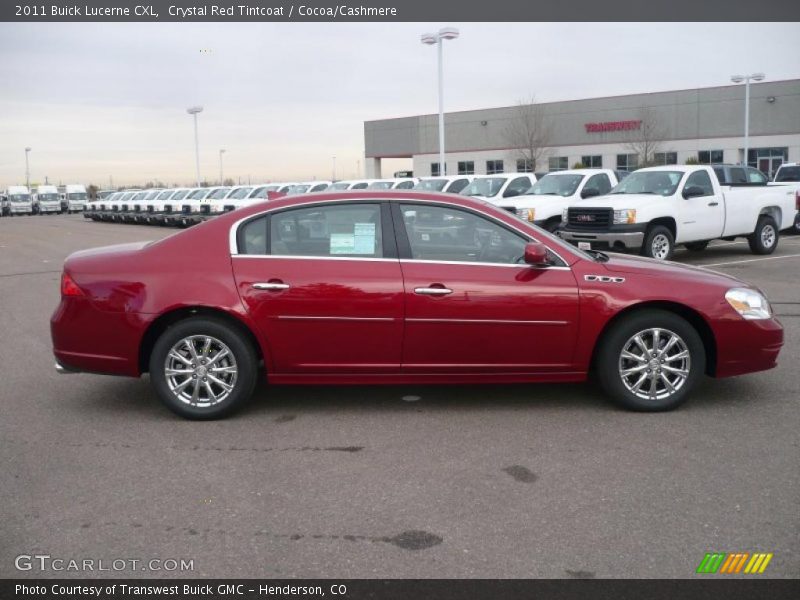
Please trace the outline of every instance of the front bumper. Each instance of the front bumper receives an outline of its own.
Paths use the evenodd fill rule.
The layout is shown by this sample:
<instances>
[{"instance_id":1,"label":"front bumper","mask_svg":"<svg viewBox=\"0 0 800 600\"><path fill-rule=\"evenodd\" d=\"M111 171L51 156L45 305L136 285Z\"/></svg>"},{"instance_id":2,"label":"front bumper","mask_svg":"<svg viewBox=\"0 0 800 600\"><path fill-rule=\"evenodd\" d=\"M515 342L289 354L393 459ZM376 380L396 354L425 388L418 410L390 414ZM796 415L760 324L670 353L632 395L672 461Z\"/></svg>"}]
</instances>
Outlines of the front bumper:
<instances>
[{"instance_id":1,"label":"front bumper","mask_svg":"<svg viewBox=\"0 0 800 600\"><path fill-rule=\"evenodd\" d=\"M784 334L782 325L774 318L759 320L732 319L715 322L714 327L718 357L714 377L726 377L772 369L777 365L777 358L784 343Z\"/></svg>"},{"instance_id":2,"label":"front bumper","mask_svg":"<svg viewBox=\"0 0 800 600\"><path fill-rule=\"evenodd\" d=\"M619 225L608 231L597 232L593 231L586 231L570 229L563 227L558 231L558 235L564 239L576 245L580 242L587 242L591 243L593 249L603 247L613 248L621 246L628 249L637 249L641 248L644 242L645 230L645 225L637 225L627 226Z\"/></svg>"}]
</instances>

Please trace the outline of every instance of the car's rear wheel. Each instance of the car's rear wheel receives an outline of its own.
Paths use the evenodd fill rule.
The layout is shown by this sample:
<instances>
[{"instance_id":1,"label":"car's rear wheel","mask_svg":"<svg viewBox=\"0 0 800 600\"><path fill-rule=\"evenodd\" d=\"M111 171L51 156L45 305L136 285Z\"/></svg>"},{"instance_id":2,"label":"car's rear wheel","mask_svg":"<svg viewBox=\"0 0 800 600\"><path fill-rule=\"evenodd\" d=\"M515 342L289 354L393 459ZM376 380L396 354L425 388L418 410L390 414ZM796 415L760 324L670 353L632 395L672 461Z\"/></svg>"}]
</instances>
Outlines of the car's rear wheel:
<instances>
[{"instance_id":1,"label":"car's rear wheel","mask_svg":"<svg viewBox=\"0 0 800 600\"><path fill-rule=\"evenodd\" d=\"M660 225L656 225L650 229L645 237L645 241L642 250L642 255L660 260L670 260L674 251L674 237L671 232L667 227Z\"/></svg>"},{"instance_id":2,"label":"car's rear wheel","mask_svg":"<svg viewBox=\"0 0 800 600\"><path fill-rule=\"evenodd\" d=\"M613 327L601 342L596 364L598 377L604 390L615 402L630 410L652 412L671 410L685 401L690 391L705 371L705 350L701 338L692 325L678 315L662 310L642 310L625 317Z\"/></svg>"},{"instance_id":3,"label":"car's rear wheel","mask_svg":"<svg viewBox=\"0 0 800 600\"><path fill-rule=\"evenodd\" d=\"M777 247L779 238L778 227L775 221L772 217L763 214L758 220L755 231L748 238L749 247L752 253L760 255L770 254L774 252Z\"/></svg>"},{"instance_id":4,"label":"car's rear wheel","mask_svg":"<svg viewBox=\"0 0 800 600\"><path fill-rule=\"evenodd\" d=\"M152 351L149 365L151 381L160 399L174 412L189 419L214 419L227 416L250 398L256 382L258 363L256 352L249 340L235 328L218 319L205 317L194 317L179 322L166 330L157 340Z\"/></svg>"}]
</instances>

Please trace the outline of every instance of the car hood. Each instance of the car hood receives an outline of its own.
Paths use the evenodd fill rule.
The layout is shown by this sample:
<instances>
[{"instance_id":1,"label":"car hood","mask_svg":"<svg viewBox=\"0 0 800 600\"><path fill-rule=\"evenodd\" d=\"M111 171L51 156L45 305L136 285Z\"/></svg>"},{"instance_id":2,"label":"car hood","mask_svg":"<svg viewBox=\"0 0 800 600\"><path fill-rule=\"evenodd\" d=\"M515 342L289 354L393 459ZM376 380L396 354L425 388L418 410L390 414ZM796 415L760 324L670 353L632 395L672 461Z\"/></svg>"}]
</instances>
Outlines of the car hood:
<instances>
[{"instance_id":1,"label":"car hood","mask_svg":"<svg viewBox=\"0 0 800 600\"><path fill-rule=\"evenodd\" d=\"M663 203L667 197L653 194L610 194L608 195L584 199L580 199L572 201L569 206L576 208L607 208L624 209L633 208L638 209Z\"/></svg>"},{"instance_id":2,"label":"car hood","mask_svg":"<svg viewBox=\"0 0 800 600\"><path fill-rule=\"evenodd\" d=\"M501 204L504 206L514 206L518 208L540 208L552 206L557 206L563 208L571 205L570 201L572 197L557 196L553 195L536 194L534 195L521 195L516 197L505 199Z\"/></svg>"},{"instance_id":3,"label":"car hood","mask_svg":"<svg viewBox=\"0 0 800 600\"><path fill-rule=\"evenodd\" d=\"M613 273L645 275L654 277L689 280L701 279L706 283L712 282L728 286L734 285L748 287L752 286L732 276L705 268L673 262L615 253L608 253L609 259L608 263L602 263L607 270Z\"/></svg>"}]
</instances>

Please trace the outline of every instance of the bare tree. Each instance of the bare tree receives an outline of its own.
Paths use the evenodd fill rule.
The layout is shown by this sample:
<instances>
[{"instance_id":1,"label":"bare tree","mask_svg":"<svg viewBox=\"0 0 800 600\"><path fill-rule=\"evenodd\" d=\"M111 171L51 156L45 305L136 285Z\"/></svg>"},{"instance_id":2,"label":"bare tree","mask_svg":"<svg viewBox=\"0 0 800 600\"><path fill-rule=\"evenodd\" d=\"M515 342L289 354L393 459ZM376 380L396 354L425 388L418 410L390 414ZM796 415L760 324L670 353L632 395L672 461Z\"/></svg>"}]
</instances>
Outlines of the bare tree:
<instances>
[{"instance_id":1,"label":"bare tree","mask_svg":"<svg viewBox=\"0 0 800 600\"><path fill-rule=\"evenodd\" d=\"M520 100L513 110L512 116L506 126L504 133L505 140L509 147L513 149L519 159L530 163L532 171L536 171L539 162L545 158L552 141L552 128L545 115L541 106L535 102L535 95L529 98Z\"/></svg>"},{"instance_id":2,"label":"bare tree","mask_svg":"<svg viewBox=\"0 0 800 600\"><path fill-rule=\"evenodd\" d=\"M643 106L638 111L637 118L639 122L639 128L627 131L625 146L632 154L637 154L639 168L655 165L655 153L659 152L666 137L666 129L655 111L650 107Z\"/></svg>"}]
</instances>

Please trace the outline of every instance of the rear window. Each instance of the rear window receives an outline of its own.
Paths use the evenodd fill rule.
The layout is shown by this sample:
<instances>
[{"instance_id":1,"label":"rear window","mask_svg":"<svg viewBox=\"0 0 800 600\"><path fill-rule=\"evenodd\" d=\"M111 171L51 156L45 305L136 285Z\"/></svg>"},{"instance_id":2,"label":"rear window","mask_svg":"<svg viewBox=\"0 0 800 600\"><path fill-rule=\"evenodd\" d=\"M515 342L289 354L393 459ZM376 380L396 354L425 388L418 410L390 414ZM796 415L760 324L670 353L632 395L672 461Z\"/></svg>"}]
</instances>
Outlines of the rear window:
<instances>
[{"instance_id":1,"label":"rear window","mask_svg":"<svg viewBox=\"0 0 800 600\"><path fill-rule=\"evenodd\" d=\"M800 182L800 166L784 166L780 168L775 179L776 182Z\"/></svg>"}]
</instances>

